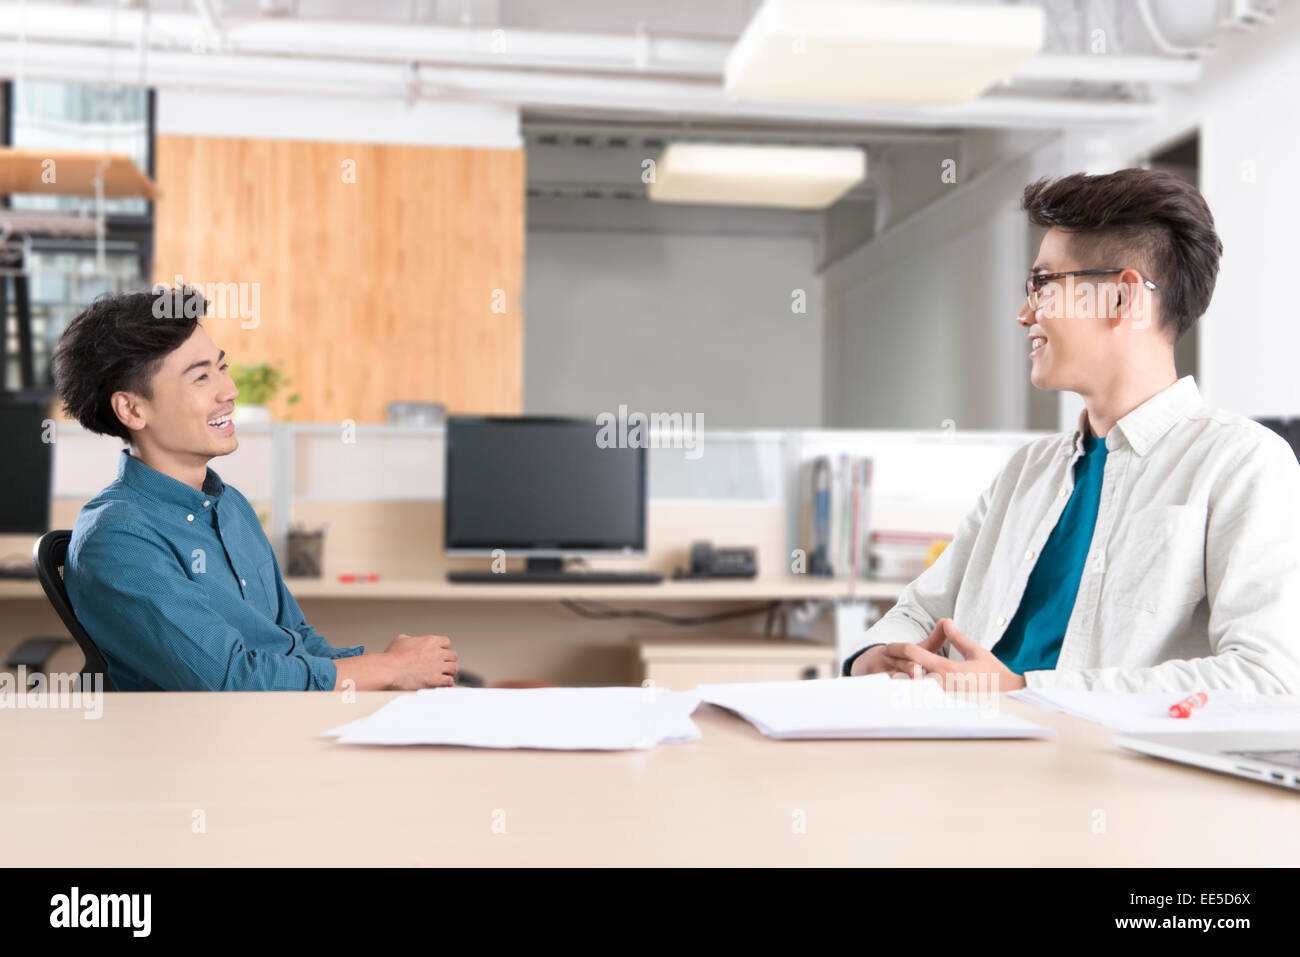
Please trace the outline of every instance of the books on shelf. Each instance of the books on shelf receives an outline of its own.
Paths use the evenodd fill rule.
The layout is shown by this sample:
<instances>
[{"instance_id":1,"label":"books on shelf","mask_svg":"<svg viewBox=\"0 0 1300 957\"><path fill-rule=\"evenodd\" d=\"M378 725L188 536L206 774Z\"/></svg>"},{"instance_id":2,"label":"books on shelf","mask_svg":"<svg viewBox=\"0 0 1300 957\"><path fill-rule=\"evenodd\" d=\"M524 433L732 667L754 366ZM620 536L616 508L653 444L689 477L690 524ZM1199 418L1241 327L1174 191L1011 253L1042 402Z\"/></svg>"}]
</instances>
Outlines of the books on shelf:
<instances>
[{"instance_id":1,"label":"books on shelf","mask_svg":"<svg viewBox=\"0 0 1300 957\"><path fill-rule=\"evenodd\" d=\"M870 544L872 559L873 577L893 581L912 581L926 569L931 561L931 553L937 543L945 544L951 541L951 534L887 530L877 530L873 535Z\"/></svg>"},{"instance_id":2,"label":"books on shelf","mask_svg":"<svg viewBox=\"0 0 1300 957\"><path fill-rule=\"evenodd\" d=\"M863 580L911 581L927 568L936 544L951 541L952 534L876 529L874 510L874 460L842 453L819 456L801 463L799 488L800 546L805 554L805 572L813 576Z\"/></svg>"},{"instance_id":3,"label":"books on shelf","mask_svg":"<svg viewBox=\"0 0 1300 957\"><path fill-rule=\"evenodd\" d=\"M802 463L800 485L801 543L806 559L806 573L820 577L865 578L869 577L870 555L867 546L872 532L872 460L868 457L855 457L843 452L837 456L821 456Z\"/></svg>"}]
</instances>

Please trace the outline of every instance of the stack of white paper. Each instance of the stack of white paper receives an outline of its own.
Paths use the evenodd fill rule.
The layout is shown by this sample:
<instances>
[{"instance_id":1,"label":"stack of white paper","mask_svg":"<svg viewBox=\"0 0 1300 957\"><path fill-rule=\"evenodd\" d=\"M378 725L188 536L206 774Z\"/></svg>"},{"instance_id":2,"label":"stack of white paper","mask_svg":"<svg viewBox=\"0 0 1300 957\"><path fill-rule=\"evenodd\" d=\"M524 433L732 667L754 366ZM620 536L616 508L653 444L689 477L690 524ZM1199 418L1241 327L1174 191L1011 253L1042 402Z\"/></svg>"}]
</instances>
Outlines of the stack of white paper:
<instances>
[{"instance_id":1,"label":"stack of white paper","mask_svg":"<svg viewBox=\"0 0 1300 957\"><path fill-rule=\"evenodd\" d=\"M406 745L434 744L477 747L588 750L646 749L663 742L688 741L701 736L690 716L700 701L694 693L677 693L658 688L610 687L604 688L486 689L459 688L429 689L397 697L371 715L323 733L347 744Z\"/></svg>"},{"instance_id":2,"label":"stack of white paper","mask_svg":"<svg viewBox=\"0 0 1300 957\"><path fill-rule=\"evenodd\" d=\"M736 712L769 737L785 739L836 738L1010 738L1053 736L1055 732L999 710L996 693L978 699L946 694L936 682L892 679L884 674L860 677L780 682L700 685L696 690L701 700Z\"/></svg>"},{"instance_id":3,"label":"stack of white paper","mask_svg":"<svg viewBox=\"0 0 1300 957\"><path fill-rule=\"evenodd\" d=\"M1101 724L1125 733L1217 732L1300 730L1300 707L1240 691L1207 691L1208 702L1185 719L1171 718L1168 713L1171 706L1189 697L1186 693L1120 693L1041 689L1022 689L1011 693L1016 699Z\"/></svg>"}]
</instances>

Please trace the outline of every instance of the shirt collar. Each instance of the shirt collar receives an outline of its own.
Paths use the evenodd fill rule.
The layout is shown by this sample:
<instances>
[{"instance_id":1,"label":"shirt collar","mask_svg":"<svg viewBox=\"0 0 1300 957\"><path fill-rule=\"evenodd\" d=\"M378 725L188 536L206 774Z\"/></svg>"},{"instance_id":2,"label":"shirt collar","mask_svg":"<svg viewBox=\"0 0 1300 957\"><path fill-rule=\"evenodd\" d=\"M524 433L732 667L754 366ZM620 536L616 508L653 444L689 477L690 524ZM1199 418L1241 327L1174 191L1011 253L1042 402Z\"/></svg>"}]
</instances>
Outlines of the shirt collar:
<instances>
[{"instance_id":1,"label":"shirt collar","mask_svg":"<svg viewBox=\"0 0 1300 957\"><path fill-rule=\"evenodd\" d=\"M1119 419L1115 424L1120 433L1111 432L1106 438L1107 450L1116 447L1110 437L1121 435L1139 455L1145 455L1170 428L1202 404L1202 398L1193 375L1184 376ZM1083 438L1089 427L1086 408L1081 411L1073 438L1074 451L1083 451Z\"/></svg>"},{"instance_id":2,"label":"shirt collar","mask_svg":"<svg viewBox=\"0 0 1300 957\"><path fill-rule=\"evenodd\" d=\"M186 484L152 468L130 454L129 450L124 449L119 460L117 475L119 481L136 491L161 504L175 506L191 510L202 507L207 503L216 501L224 489L224 483L211 468L207 468L202 491L193 488Z\"/></svg>"}]
</instances>

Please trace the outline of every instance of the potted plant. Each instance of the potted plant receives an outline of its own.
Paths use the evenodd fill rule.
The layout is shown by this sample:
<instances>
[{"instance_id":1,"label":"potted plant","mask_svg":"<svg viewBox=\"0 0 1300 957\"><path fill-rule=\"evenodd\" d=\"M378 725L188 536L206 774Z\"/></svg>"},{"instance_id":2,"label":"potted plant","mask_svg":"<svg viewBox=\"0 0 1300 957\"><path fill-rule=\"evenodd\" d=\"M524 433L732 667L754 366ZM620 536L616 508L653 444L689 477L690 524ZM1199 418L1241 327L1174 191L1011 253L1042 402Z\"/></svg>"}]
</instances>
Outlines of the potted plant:
<instances>
[{"instance_id":1,"label":"potted plant","mask_svg":"<svg viewBox=\"0 0 1300 957\"><path fill-rule=\"evenodd\" d=\"M233 418L240 424L271 422L269 404L281 389L291 384L278 363L263 362L255 364L232 366L231 375L239 392ZM296 392L288 395L284 401L291 407L301 399L300 395Z\"/></svg>"}]
</instances>

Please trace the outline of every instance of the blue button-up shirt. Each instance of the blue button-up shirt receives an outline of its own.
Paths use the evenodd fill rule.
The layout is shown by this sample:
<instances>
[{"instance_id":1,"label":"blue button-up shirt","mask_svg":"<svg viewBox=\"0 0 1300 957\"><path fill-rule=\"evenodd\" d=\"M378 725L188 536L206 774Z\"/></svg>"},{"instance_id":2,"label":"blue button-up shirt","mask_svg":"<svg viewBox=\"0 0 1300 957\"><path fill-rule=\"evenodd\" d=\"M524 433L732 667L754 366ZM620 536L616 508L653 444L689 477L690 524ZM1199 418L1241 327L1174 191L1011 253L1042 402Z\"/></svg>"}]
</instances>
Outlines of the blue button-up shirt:
<instances>
[{"instance_id":1,"label":"blue button-up shirt","mask_svg":"<svg viewBox=\"0 0 1300 957\"><path fill-rule=\"evenodd\" d=\"M73 529L64 571L65 584L74 612L107 661L108 675L118 690L332 690L338 673L333 659L364 653L364 646L333 648L309 625L284 583L273 551L250 502L209 468L201 492L154 469L123 451L116 479L82 508Z\"/></svg>"}]
</instances>

